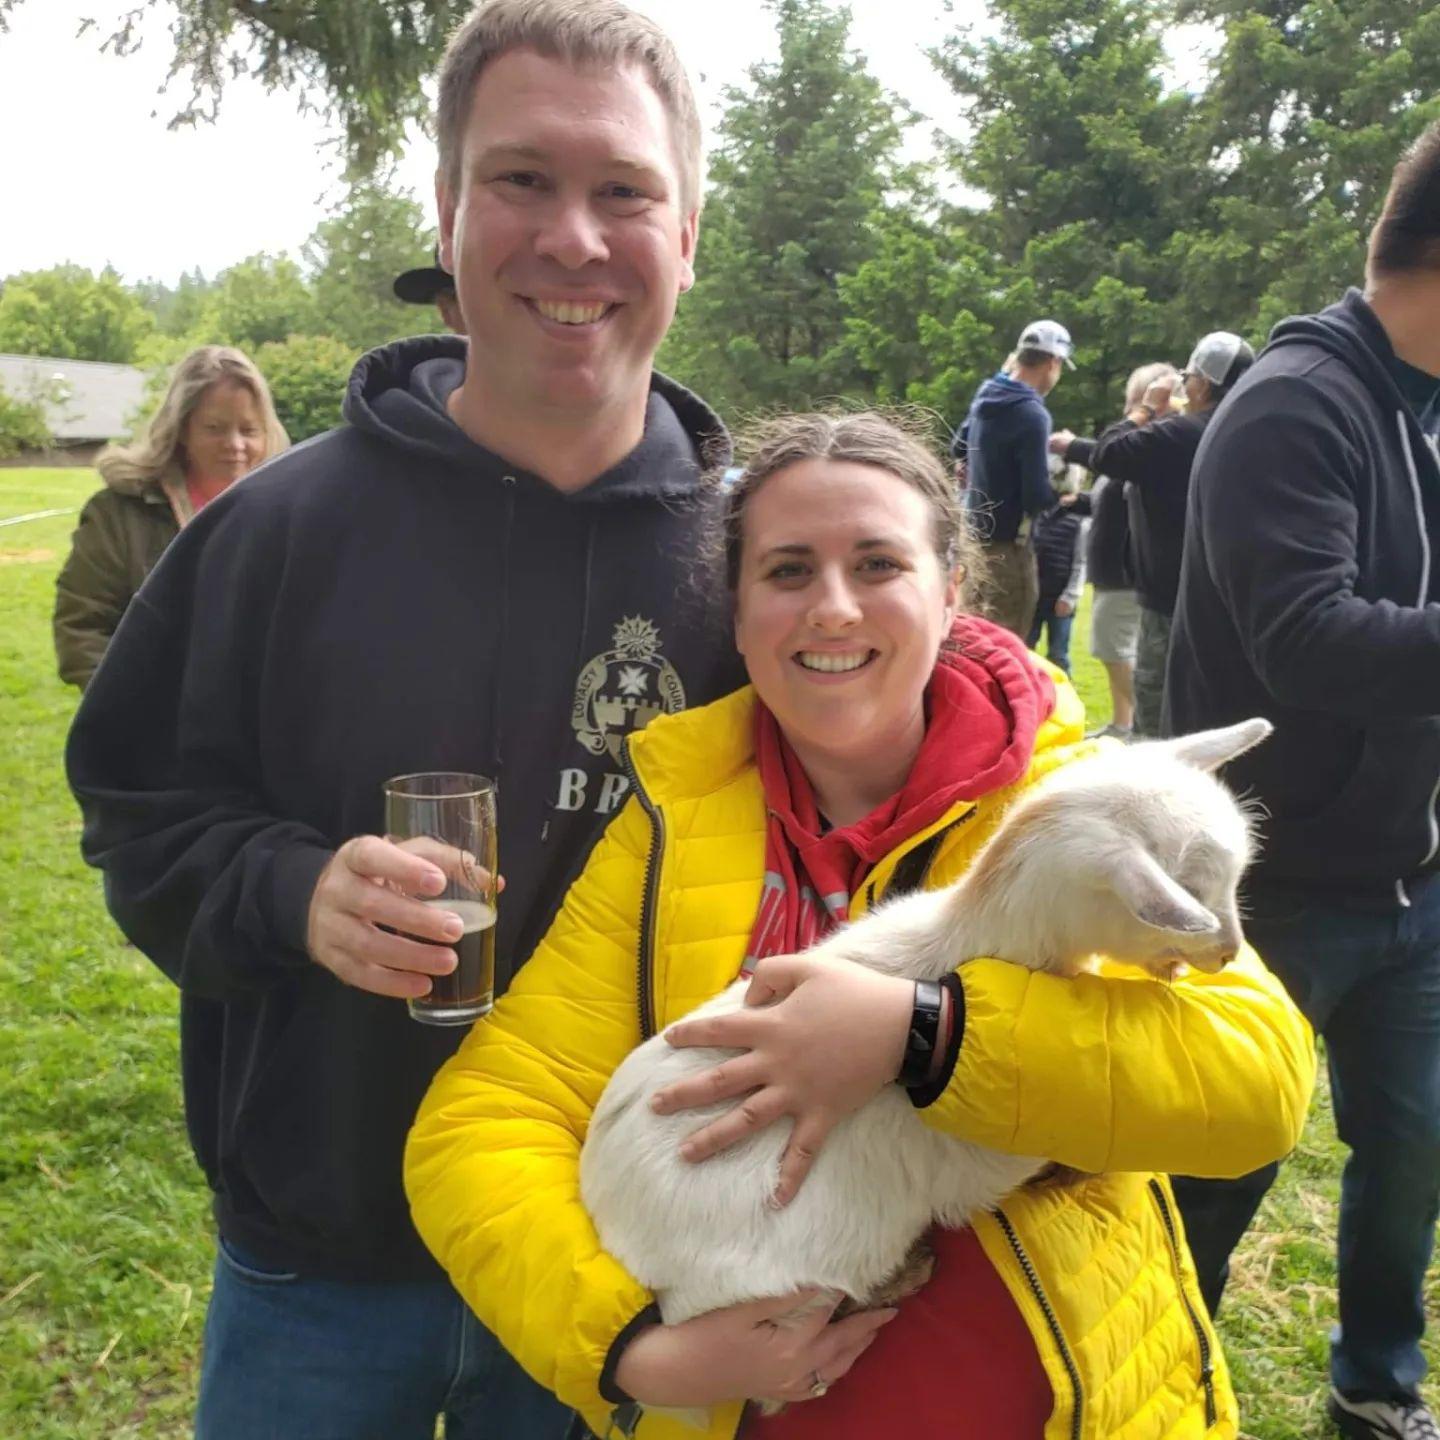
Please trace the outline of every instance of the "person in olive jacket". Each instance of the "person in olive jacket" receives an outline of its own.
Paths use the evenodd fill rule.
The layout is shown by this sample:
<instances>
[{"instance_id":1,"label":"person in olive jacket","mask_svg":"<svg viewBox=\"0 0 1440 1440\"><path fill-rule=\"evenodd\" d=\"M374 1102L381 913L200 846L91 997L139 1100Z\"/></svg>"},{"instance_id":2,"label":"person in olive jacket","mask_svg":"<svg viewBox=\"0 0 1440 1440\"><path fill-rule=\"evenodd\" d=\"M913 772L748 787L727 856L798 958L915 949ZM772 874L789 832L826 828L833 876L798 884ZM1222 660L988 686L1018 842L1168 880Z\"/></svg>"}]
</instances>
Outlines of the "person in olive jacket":
<instances>
[{"instance_id":1,"label":"person in olive jacket","mask_svg":"<svg viewBox=\"0 0 1440 1440\"><path fill-rule=\"evenodd\" d=\"M96 462L105 486L82 509L71 552L58 577L53 632L60 679L84 688L93 676L133 596L182 526L206 503L265 460L287 448L290 441L276 415L268 387L254 363L238 349L206 345L189 353L177 366L159 408L134 444L108 446Z\"/></svg>"}]
</instances>

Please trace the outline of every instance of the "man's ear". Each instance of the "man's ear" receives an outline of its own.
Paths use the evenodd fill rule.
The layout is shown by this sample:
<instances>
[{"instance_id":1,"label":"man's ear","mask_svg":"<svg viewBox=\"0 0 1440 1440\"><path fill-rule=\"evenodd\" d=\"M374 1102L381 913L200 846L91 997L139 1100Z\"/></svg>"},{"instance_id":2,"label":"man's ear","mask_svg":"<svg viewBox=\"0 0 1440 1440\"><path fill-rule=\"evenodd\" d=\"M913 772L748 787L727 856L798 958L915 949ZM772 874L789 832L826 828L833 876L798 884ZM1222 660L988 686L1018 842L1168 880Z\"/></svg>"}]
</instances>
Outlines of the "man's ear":
<instances>
[{"instance_id":1,"label":"man's ear","mask_svg":"<svg viewBox=\"0 0 1440 1440\"><path fill-rule=\"evenodd\" d=\"M1205 771L1213 771L1259 744L1273 733L1273 725L1261 716L1226 727L1198 732L1161 743L1175 759Z\"/></svg>"},{"instance_id":2,"label":"man's ear","mask_svg":"<svg viewBox=\"0 0 1440 1440\"><path fill-rule=\"evenodd\" d=\"M682 264L679 285L680 293L686 293L694 286L695 280L694 264L698 240L700 213L697 207L682 222L680 238Z\"/></svg>"},{"instance_id":3,"label":"man's ear","mask_svg":"<svg viewBox=\"0 0 1440 1440\"><path fill-rule=\"evenodd\" d=\"M1133 843L1111 852L1106 858L1107 877L1113 890L1133 916L1143 924L1160 930L1190 935L1218 932L1222 926L1214 914L1170 878L1151 855L1139 845Z\"/></svg>"},{"instance_id":4,"label":"man's ear","mask_svg":"<svg viewBox=\"0 0 1440 1440\"><path fill-rule=\"evenodd\" d=\"M444 172L437 169L435 177L435 189L439 222L439 265L451 275L455 275L454 250L454 233L458 198L453 192Z\"/></svg>"}]
</instances>

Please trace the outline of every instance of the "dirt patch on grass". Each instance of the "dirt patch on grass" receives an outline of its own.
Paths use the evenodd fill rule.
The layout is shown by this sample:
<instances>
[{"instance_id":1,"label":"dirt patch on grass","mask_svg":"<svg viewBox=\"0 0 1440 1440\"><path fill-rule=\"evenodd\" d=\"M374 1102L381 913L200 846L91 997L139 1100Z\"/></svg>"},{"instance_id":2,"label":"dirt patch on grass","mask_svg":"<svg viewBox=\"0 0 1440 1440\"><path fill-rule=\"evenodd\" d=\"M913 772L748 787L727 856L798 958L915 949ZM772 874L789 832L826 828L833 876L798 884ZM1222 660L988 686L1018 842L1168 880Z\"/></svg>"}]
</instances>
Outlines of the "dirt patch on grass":
<instances>
[{"instance_id":1,"label":"dirt patch on grass","mask_svg":"<svg viewBox=\"0 0 1440 1440\"><path fill-rule=\"evenodd\" d=\"M57 552L52 549L33 549L21 551L0 551L0 565L37 564L49 562L56 557Z\"/></svg>"}]
</instances>

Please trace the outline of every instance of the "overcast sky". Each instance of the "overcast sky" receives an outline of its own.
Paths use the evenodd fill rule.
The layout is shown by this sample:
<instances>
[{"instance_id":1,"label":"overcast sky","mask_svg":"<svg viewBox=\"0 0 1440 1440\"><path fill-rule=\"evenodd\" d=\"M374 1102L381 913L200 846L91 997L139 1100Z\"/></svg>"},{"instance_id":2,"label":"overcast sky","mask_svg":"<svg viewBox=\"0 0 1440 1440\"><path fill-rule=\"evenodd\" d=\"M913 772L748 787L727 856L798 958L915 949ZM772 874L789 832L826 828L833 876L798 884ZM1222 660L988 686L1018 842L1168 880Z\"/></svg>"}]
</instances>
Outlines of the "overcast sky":
<instances>
[{"instance_id":1,"label":"overcast sky","mask_svg":"<svg viewBox=\"0 0 1440 1440\"><path fill-rule=\"evenodd\" d=\"M0 41L0 276L70 261L95 269L110 263L129 281L152 276L169 282L197 264L208 276L255 251L298 253L300 245L340 193L331 132L319 116L298 114L294 96L246 82L229 83L218 123L170 133L165 123L187 96L182 83L160 95L171 51L163 6L149 13L142 50L121 60L98 51L105 24L131 0L23 0ZM955 0L949 17L941 0L853 0L852 44L866 55L878 79L928 118L913 142L920 147L935 125L955 134L960 128L955 98L922 54L954 25L983 17L984 0ZM690 0L631 0L672 34L697 84L707 125L715 118L722 86L741 81L747 66L774 53L774 29L759 0L726 0L722 24L714 6ZM395 177L432 210L433 147L416 135ZM100 21L98 28L77 39L80 18L89 15ZM1187 43L1171 53L1194 56L1196 46Z\"/></svg>"}]
</instances>

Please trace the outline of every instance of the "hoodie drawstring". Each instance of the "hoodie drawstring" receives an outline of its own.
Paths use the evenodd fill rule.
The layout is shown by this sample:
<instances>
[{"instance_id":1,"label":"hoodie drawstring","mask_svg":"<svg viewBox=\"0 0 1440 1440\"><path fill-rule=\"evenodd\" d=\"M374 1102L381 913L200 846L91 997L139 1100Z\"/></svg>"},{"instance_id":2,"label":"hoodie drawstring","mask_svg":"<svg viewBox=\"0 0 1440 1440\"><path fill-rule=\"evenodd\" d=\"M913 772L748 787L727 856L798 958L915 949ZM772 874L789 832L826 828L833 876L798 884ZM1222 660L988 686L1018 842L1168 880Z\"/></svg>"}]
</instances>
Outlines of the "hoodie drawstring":
<instances>
[{"instance_id":1,"label":"hoodie drawstring","mask_svg":"<svg viewBox=\"0 0 1440 1440\"><path fill-rule=\"evenodd\" d=\"M591 507L587 524L582 572L582 592L580 610L580 619L571 669L577 685L585 658L585 645L590 621L592 581L596 536L598 525L598 511ZM563 730L557 728L557 741L551 771L555 777L556 787L548 804L551 815L558 807L558 783L566 746L572 737ZM542 826L540 839L542 844L547 841L550 830L550 818L548 814Z\"/></svg>"},{"instance_id":2,"label":"hoodie drawstring","mask_svg":"<svg viewBox=\"0 0 1440 1440\"><path fill-rule=\"evenodd\" d=\"M1425 607L1429 592L1431 565L1431 552L1427 529L1427 523L1418 472L1404 411L1395 414L1406 461L1417 516L1417 531L1422 551L1422 563L1420 584L1416 603L1419 608Z\"/></svg>"},{"instance_id":3,"label":"hoodie drawstring","mask_svg":"<svg viewBox=\"0 0 1440 1440\"><path fill-rule=\"evenodd\" d=\"M490 725L492 753L491 775L498 785L503 769L502 725L505 651L508 625L511 538L514 520L516 477L507 473L502 480L505 494L505 507L500 549L500 572L499 601L497 609L498 635L491 693L491 710Z\"/></svg>"}]
</instances>

